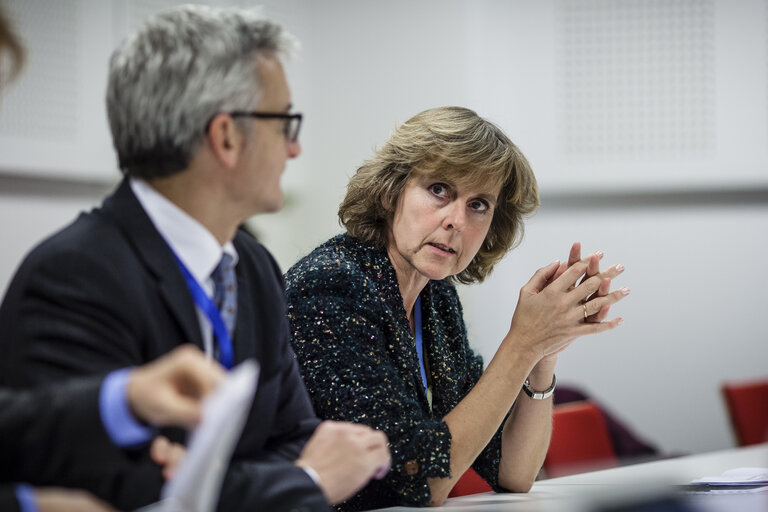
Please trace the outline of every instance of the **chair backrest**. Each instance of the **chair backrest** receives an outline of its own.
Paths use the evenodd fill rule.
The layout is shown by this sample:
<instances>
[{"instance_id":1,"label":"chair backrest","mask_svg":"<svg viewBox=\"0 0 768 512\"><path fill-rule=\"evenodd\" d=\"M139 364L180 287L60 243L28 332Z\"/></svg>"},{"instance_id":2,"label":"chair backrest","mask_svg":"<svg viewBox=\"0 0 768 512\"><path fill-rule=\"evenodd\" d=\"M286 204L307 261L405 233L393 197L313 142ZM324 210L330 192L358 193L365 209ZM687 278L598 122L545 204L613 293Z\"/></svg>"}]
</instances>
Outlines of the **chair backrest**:
<instances>
[{"instance_id":1,"label":"chair backrest","mask_svg":"<svg viewBox=\"0 0 768 512\"><path fill-rule=\"evenodd\" d=\"M449 497L454 497L493 491L490 486L471 466L460 478L449 493Z\"/></svg>"},{"instance_id":2,"label":"chair backrest","mask_svg":"<svg viewBox=\"0 0 768 512\"><path fill-rule=\"evenodd\" d=\"M592 401L586 400L553 406L553 430L544 465L548 478L617 466L618 460L613 446L602 410Z\"/></svg>"},{"instance_id":3,"label":"chair backrest","mask_svg":"<svg viewBox=\"0 0 768 512\"><path fill-rule=\"evenodd\" d=\"M743 446L762 443L768 440L768 379L763 379L746 382L737 382L724 383L721 388L727 407L732 426L739 446Z\"/></svg>"}]
</instances>

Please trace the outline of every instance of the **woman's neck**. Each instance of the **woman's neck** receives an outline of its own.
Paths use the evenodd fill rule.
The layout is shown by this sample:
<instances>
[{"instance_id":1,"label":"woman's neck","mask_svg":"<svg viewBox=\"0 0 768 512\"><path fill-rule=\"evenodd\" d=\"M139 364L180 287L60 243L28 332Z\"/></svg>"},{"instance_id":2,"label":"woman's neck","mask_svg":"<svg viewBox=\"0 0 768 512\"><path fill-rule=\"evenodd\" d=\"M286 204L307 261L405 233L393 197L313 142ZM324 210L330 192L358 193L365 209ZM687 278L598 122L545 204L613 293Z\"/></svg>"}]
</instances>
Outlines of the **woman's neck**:
<instances>
[{"instance_id":1,"label":"woman's neck","mask_svg":"<svg viewBox=\"0 0 768 512\"><path fill-rule=\"evenodd\" d=\"M388 246L387 253L395 271L406 314L413 331L413 314L415 302L421 292L428 283L429 279L421 274L397 252L392 250Z\"/></svg>"}]
</instances>

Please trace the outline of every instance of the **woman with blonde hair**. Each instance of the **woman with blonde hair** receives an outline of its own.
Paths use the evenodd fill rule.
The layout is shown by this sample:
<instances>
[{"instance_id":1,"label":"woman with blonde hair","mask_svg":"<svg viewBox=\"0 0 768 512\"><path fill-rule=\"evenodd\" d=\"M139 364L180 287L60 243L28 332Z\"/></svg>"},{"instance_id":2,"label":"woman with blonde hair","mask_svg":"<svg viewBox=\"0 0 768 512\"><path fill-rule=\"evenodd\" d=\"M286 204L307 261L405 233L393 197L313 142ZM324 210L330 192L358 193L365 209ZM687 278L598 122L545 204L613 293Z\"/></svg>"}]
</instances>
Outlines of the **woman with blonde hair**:
<instances>
[{"instance_id":1,"label":"woman with blonde hair","mask_svg":"<svg viewBox=\"0 0 768 512\"><path fill-rule=\"evenodd\" d=\"M471 350L454 283L481 282L509 250L521 242L524 220L539 204L536 180L525 157L498 127L466 108L444 107L424 111L401 125L371 160L364 163L351 179L338 215L347 232L324 243L286 272L289 315L294 349L317 414L321 417L363 423L385 431L390 440L393 463L389 474L337 508L341 510L357 510L400 505L440 505L463 473L471 466L497 491L527 492L544 461L551 430L551 395L554 388L556 356L579 336L606 331L620 325L621 318L605 321L609 307L628 294L627 287L610 293L610 281L624 270L620 264L599 272L600 252L581 261L579 244L573 244L568 262L555 262L538 270L522 289L508 332L485 370L481 358Z\"/></svg>"}]
</instances>

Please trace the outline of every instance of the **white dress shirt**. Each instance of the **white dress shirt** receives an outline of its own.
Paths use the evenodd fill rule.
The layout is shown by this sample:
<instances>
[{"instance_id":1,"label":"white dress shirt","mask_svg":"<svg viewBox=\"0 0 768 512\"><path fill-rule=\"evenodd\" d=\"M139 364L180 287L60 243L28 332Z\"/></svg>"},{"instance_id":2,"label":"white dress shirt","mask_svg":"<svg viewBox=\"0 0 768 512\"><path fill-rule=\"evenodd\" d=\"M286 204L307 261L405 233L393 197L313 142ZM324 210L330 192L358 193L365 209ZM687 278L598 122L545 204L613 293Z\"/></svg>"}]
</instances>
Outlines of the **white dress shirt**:
<instances>
[{"instance_id":1,"label":"white dress shirt","mask_svg":"<svg viewBox=\"0 0 768 512\"><path fill-rule=\"evenodd\" d=\"M160 234L209 296L213 298L214 284L211 275L225 253L231 255L236 266L238 260L238 253L230 240L221 246L215 238L203 225L157 191L143 179L130 178L130 185L139 202ZM213 357L213 329L209 319L200 308L196 308L206 356Z\"/></svg>"}]
</instances>

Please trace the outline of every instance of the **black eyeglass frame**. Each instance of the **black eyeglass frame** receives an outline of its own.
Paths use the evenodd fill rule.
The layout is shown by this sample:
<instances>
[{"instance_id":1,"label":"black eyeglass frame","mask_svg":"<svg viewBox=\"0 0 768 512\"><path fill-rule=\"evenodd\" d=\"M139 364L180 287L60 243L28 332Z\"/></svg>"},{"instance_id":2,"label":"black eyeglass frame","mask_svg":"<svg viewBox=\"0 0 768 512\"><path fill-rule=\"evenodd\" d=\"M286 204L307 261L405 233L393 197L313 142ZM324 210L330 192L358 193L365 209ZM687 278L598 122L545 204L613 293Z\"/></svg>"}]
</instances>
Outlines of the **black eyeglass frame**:
<instances>
[{"instance_id":1,"label":"black eyeglass frame","mask_svg":"<svg viewBox=\"0 0 768 512\"><path fill-rule=\"evenodd\" d=\"M234 118L239 117L246 117L262 119L282 119L286 121L283 130L285 137L291 142L297 142L303 118L303 114L299 113L273 112L247 111L232 111L225 113ZM206 124L206 133L207 131L213 118Z\"/></svg>"}]
</instances>

